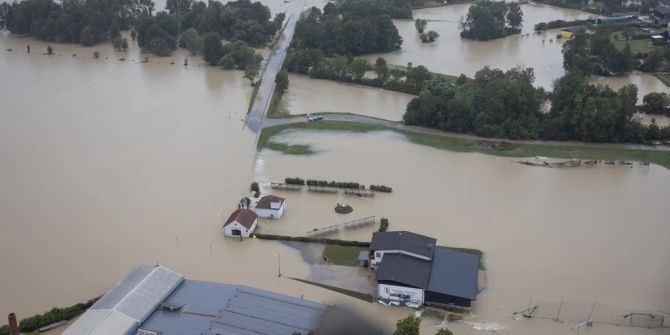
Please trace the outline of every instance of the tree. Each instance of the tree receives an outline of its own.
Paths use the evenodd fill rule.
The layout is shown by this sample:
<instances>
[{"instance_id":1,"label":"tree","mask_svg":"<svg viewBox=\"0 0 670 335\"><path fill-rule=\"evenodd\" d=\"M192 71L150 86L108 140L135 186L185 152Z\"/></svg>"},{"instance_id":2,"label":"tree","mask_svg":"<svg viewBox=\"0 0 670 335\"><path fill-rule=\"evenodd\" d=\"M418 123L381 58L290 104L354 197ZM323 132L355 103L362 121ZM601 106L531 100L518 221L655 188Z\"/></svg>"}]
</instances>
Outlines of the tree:
<instances>
[{"instance_id":1,"label":"tree","mask_svg":"<svg viewBox=\"0 0 670 335\"><path fill-rule=\"evenodd\" d=\"M118 51L121 51L122 47L122 39L119 37L115 37L117 38L113 38L112 41L113 48Z\"/></svg>"},{"instance_id":2,"label":"tree","mask_svg":"<svg viewBox=\"0 0 670 335\"><path fill-rule=\"evenodd\" d=\"M660 114L658 115L670 114L670 98L667 93L657 92L653 92L644 96L643 100L643 104L640 108L647 113L652 114Z\"/></svg>"},{"instance_id":3,"label":"tree","mask_svg":"<svg viewBox=\"0 0 670 335\"><path fill-rule=\"evenodd\" d=\"M424 31L427 25L427 21L422 19L418 19L418 17L415 21L415 27L418 33L422 34Z\"/></svg>"},{"instance_id":4,"label":"tree","mask_svg":"<svg viewBox=\"0 0 670 335\"><path fill-rule=\"evenodd\" d=\"M277 89L283 92L288 88L289 84L288 71L284 70L279 71L275 79L275 81Z\"/></svg>"},{"instance_id":5,"label":"tree","mask_svg":"<svg viewBox=\"0 0 670 335\"><path fill-rule=\"evenodd\" d=\"M249 63L244 69L244 78L249 79L250 81L251 86L254 86L254 81L260 69L260 65L256 63Z\"/></svg>"},{"instance_id":6,"label":"tree","mask_svg":"<svg viewBox=\"0 0 670 335\"><path fill-rule=\"evenodd\" d=\"M354 80L359 81L364 77L367 70L368 66L367 60L360 58L355 58L349 65L349 71L351 74Z\"/></svg>"},{"instance_id":7,"label":"tree","mask_svg":"<svg viewBox=\"0 0 670 335\"><path fill-rule=\"evenodd\" d=\"M127 51L128 47L129 47L128 42L126 38L122 38L121 41L121 48L123 51Z\"/></svg>"},{"instance_id":8,"label":"tree","mask_svg":"<svg viewBox=\"0 0 670 335\"><path fill-rule=\"evenodd\" d=\"M449 329L443 328L437 331L436 335L453 335L453 334Z\"/></svg>"},{"instance_id":9,"label":"tree","mask_svg":"<svg viewBox=\"0 0 670 335\"><path fill-rule=\"evenodd\" d=\"M396 329L393 335L419 335L419 330L421 319L410 315L403 319L399 320L396 324Z\"/></svg>"},{"instance_id":10,"label":"tree","mask_svg":"<svg viewBox=\"0 0 670 335\"><path fill-rule=\"evenodd\" d=\"M507 23L511 28L516 29L520 29L523 21L523 12L518 2L512 2L508 4L508 10L506 16Z\"/></svg>"},{"instance_id":11,"label":"tree","mask_svg":"<svg viewBox=\"0 0 670 335\"><path fill-rule=\"evenodd\" d=\"M223 47L221 41L221 36L217 33L213 32L206 35L203 42L203 56L205 60L211 65L217 65L223 54Z\"/></svg>"},{"instance_id":12,"label":"tree","mask_svg":"<svg viewBox=\"0 0 670 335\"><path fill-rule=\"evenodd\" d=\"M48 55L52 55L53 53L53 49L49 44L47 47L47 53Z\"/></svg>"},{"instance_id":13,"label":"tree","mask_svg":"<svg viewBox=\"0 0 670 335\"><path fill-rule=\"evenodd\" d=\"M439 36L440 35L436 32L431 30L424 34L421 34L420 37L423 43L427 43L434 42Z\"/></svg>"},{"instance_id":14,"label":"tree","mask_svg":"<svg viewBox=\"0 0 670 335\"><path fill-rule=\"evenodd\" d=\"M198 31L194 28L189 28L181 34L179 42L179 46L186 49L190 51L192 55L196 55L199 36L198 35Z\"/></svg>"},{"instance_id":15,"label":"tree","mask_svg":"<svg viewBox=\"0 0 670 335\"><path fill-rule=\"evenodd\" d=\"M384 82L388 79L389 75L389 69L387 65L387 63L385 59L381 57L378 57L375 62L374 70L377 75L377 78L379 78Z\"/></svg>"}]
</instances>

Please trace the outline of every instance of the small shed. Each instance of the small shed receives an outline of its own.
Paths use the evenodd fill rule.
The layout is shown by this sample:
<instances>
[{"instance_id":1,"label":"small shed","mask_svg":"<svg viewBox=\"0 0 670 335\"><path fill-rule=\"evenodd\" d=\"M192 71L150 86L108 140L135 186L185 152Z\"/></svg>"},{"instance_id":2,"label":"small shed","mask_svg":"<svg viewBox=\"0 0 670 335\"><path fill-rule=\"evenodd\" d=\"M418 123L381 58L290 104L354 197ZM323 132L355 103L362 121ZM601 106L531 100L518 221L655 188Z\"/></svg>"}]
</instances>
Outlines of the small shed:
<instances>
[{"instance_id":1,"label":"small shed","mask_svg":"<svg viewBox=\"0 0 670 335\"><path fill-rule=\"evenodd\" d=\"M262 218L279 219L282 217L285 207L286 202L284 198L278 196L272 195L267 195L262 197L261 197L255 207L255 212L258 217Z\"/></svg>"},{"instance_id":2,"label":"small shed","mask_svg":"<svg viewBox=\"0 0 670 335\"><path fill-rule=\"evenodd\" d=\"M224 230L224 234L227 236L236 237L249 238L252 232L256 229L257 225L257 215L252 210L244 208L245 209L239 209L233 212L224 224L223 226Z\"/></svg>"},{"instance_id":3,"label":"small shed","mask_svg":"<svg viewBox=\"0 0 670 335\"><path fill-rule=\"evenodd\" d=\"M662 45L666 44L666 38L662 35L652 35L650 38L651 42L655 45Z\"/></svg>"}]
</instances>

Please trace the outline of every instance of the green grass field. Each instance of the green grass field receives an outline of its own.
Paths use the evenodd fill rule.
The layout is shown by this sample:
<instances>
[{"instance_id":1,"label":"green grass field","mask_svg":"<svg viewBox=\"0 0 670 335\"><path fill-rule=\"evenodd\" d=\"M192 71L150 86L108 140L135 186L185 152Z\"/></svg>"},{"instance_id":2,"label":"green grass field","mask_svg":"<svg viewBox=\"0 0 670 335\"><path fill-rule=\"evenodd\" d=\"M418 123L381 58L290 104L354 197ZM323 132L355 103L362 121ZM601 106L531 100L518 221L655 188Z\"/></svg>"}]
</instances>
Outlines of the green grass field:
<instances>
[{"instance_id":1,"label":"green grass field","mask_svg":"<svg viewBox=\"0 0 670 335\"><path fill-rule=\"evenodd\" d=\"M248 108L247 114L250 113L252 107L255 99L258 93L262 80L259 80L255 85L252 92Z\"/></svg>"},{"instance_id":2,"label":"green grass field","mask_svg":"<svg viewBox=\"0 0 670 335\"><path fill-rule=\"evenodd\" d=\"M556 158L571 158L613 160L623 159L649 162L663 166L670 169L670 151L660 151L604 147L586 147L566 145L532 144L520 144L504 142L504 145L500 145L495 149L491 149L478 145L474 140L449 137L448 135L426 134L403 130L391 129L380 126L338 121L321 121L323 122L301 123L278 126L264 129L259 138L258 149L266 148L287 153L291 151L314 153L309 144L305 144L306 147L296 148L289 148L278 147L270 141L272 137L287 129L329 130L361 133L374 131L389 130L404 134L409 142L439 149L460 152L474 152L507 157L522 157L545 156Z\"/></svg>"},{"instance_id":3,"label":"green grass field","mask_svg":"<svg viewBox=\"0 0 670 335\"><path fill-rule=\"evenodd\" d=\"M337 265L354 266L358 266L357 258L358 254L362 251L366 251L368 248L360 247L349 246L331 245L326 245L324 250L323 255L326 256L331 263Z\"/></svg>"}]
</instances>

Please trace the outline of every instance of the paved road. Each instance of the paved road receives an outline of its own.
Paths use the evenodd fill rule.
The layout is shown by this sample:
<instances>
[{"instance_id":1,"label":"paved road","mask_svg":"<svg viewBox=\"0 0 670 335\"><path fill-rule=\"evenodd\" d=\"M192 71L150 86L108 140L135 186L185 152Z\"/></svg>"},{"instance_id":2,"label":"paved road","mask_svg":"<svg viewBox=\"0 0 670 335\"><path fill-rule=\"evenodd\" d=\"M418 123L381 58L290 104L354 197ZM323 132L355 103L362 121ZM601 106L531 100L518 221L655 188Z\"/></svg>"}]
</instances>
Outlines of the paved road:
<instances>
[{"instance_id":1,"label":"paved road","mask_svg":"<svg viewBox=\"0 0 670 335\"><path fill-rule=\"evenodd\" d=\"M635 144L590 143L566 141L539 141L517 140L487 138L465 134L449 132L433 129L421 127L404 125L400 122L391 121L367 116L351 114L327 113L322 115L324 120L337 121L343 121L380 126L392 129L404 130L419 133L473 140L488 141L504 141L512 143L527 144L573 146L580 147L603 148L618 148L647 150L666 151L670 151L670 146L654 146ZM271 119L265 119L262 125L263 128L281 125L300 123L308 122L305 116L294 116L294 117Z\"/></svg>"},{"instance_id":2,"label":"paved road","mask_svg":"<svg viewBox=\"0 0 670 335\"><path fill-rule=\"evenodd\" d=\"M286 12L287 23L274 49L268 58L265 67L261 76L262 80L250 112L247 116L247 127L255 133L259 133L262 128L262 124L269 106L275 86L275 78L277 74L281 69L288 49L291 43L296 24L299 18L304 5L304 0L292 0Z\"/></svg>"}]
</instances>

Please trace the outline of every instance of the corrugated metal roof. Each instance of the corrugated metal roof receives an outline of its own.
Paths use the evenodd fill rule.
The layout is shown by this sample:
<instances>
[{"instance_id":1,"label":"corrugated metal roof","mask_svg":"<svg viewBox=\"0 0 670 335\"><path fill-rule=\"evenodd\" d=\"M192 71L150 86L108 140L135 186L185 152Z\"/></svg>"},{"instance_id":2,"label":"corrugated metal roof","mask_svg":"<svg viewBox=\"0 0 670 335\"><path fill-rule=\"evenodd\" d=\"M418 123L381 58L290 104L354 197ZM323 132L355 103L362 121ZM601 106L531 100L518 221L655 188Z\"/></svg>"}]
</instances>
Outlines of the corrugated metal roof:
<instances>
[{"instance_id":1,"label":"corrugated metal roof","mask_svg":"<svg viewBox=\"0 0 670 335\"><path fill-rule=\"evenodd\" d=\"M480 258L476 255L472 254L454 251L439 246L436 250L429 281L427 291L435 292L468 299L472 300L476 298L478 287L478 274Z\"/></svg>"},{"instance_id":2,"label":"corrugated metal roof","mask_svg":"<svg viewBox=\"0 0 670 335\"><path fill-rule=\"evenodd\" d=\"M374 233L369 250L401 250L405 251L430 258L433 256L434 250L436 243L436 239L426 236L406 231L395 231L391 232L378 232Z\"/></svg>"},{"instance_id":3,"label":"corrugated metal roof","mask_svg":"<svg viewBox=\"0 0 670 335\"><path fill-rule=\"evenodd\" d=\"M243 286L189 280L185 280L163 304L180 307L176 312L157 310L141 325L140 329L159 332L163 335L219 334L224 335L256 335L260 334L277 335L286 335L295 332L306 334L316 326L321 315L326 309L325 305L305 300Z\"/></svg>"},{"instance_id":4,"label":"corrugated metal roof","mask_svg":"<svg viewBox=\"0 0 670 335\"><path fill-rule=\"evenodd\" d=\"M172 293L184 279L183 275L161 266L141 266L133 269L62 334L65 335L84 335L129 334L134 332L139 324L145 321L162 301Z\"/></svg>"}]
</instances>

